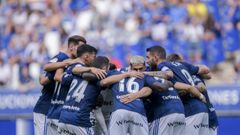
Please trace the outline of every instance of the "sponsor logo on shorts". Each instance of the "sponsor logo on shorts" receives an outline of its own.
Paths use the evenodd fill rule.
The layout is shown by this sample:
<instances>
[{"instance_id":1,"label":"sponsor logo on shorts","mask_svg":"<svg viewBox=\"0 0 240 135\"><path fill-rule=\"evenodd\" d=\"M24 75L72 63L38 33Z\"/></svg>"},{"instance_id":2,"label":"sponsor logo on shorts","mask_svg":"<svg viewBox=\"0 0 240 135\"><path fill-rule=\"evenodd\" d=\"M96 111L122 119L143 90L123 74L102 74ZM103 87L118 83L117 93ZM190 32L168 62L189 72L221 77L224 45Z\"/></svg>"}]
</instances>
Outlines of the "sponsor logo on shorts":
<instances>
[{"instance_id":1,"label":"sponsor logo on shorts","mask_svg":"<svg viewBox=\"0 0 240 135\"><path fill-rule=\"evenodd\" d=\"M64 129L61 129L60 133L59 131L60 134L69 135L76 135L76 134Z\"/></svg>"},{"instance_id":2,"label":"sponsor logo on shorts","mask_svg":"<svg viewBox=\"0 0 240 135\"><path fill-rule=\"evenodd\" d=\"M187 124L185 122L181 122L175 121L177 122L171 122L167 124L169 127L181 126Z\"/></svg>"},{"instance_id":3,"label":"sponsor logo on shorts","mask_svg":"<svg viewBox=\"0 0 240 135\"><path fill-rule=\"evenodd\" d=\"M138 126L143 127L143 124L138 122L135 122L131 120L120 120L122 121L118 121L116 122L118 126L125 124L132 124Z\"/></svg>"},{"instance_id":4,"label":"sponsor logo on shorts","mask_svg":"<svg viewBox=\"0 0 240 135\"><path fill-rule=\"evenodd\" d=\"M51 122L51 123L48 124L53 128L58 129L58 125L56 125L56 124Z\"/></svg>"},{"instance_id":5,"label":"sponsor logo on shorts","mask_svg":"<svg viewBox=\"0 0 240 135\"><path fill-rule=\"evenodd\" d=\"M209 125L207 124L201 124L203 123L197 125L193 125L195 129L204 128L209 128Z\"/></svg>"}]
</instances>

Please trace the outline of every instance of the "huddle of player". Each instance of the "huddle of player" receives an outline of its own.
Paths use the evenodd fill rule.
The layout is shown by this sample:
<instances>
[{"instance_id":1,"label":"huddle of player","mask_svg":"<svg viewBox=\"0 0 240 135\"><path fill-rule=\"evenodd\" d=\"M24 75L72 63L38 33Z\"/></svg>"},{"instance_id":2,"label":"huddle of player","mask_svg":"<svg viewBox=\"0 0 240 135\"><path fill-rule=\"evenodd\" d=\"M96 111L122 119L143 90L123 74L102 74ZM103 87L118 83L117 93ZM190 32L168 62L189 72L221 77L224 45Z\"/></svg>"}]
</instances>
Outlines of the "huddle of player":
<instances>
[{"instance_id":1,"label":"huddle of player","mask_svg":"<svg viewBox=\"0 0 240 135\"><path fill-rule=\"evenodd\" d=\"M141 56L131 56L129 63L129 67L118 69L110 63L107 57L101 56L96 57L97 49L90 45L86 44L85 38L76 35L68 38L68 47L66 51L60 52L47 63L44 67L45 72L40 76L40 83L43 87L42 94L36 104L33 115L35 135L99 135L196 135L216 135L218 123L216 113L212 105L209 100L205 84L203 79L210 79L209 69L203 65L192 65L185 62L178 54L172 54L167 57L164 49L160 46L155 46L151 47L146 50L146 62L149 66L145 66L145 59Z\"/></svg>"}]
</instances>

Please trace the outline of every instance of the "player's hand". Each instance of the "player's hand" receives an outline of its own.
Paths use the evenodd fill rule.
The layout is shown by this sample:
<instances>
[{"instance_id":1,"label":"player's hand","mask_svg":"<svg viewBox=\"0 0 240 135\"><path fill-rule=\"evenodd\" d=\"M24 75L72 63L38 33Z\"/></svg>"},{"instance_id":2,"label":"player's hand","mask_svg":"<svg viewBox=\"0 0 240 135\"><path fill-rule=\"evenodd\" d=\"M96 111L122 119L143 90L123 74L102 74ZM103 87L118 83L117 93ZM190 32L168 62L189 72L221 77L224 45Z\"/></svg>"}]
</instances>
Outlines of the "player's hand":
<instances>
[{"instance_id":1,"label":"player's hand","mask_svg":"<svg viewBox=\"0 0 240 135\"><path fill-rule=\"evenodd\" d=\"M128 71L130 72L126 72L127 76L130 77L135 77L141 79L144 77L144 73L142 72L132 71Z\"/></svg>"},{"instance_id":2,"label":"player's hand","mask_svg":"<svg viewBox=\"0 0 240 135\"><path fill-rule=\"evenodd\" d=\"M102 79L106 78L106 76L107 74L105 70L100 69L92 67L90 71L97 76L98 79Z\"/></svg>"},{"instance_id":3,"label":"player's hand","mask_svg":"<svg viewBox=\"0 0 240 135\"><path fill-rule=\"evenodd\" d=\"M206 98L202 93L199 97L199 98L202 102L207 103Z\"/></svg>"},{"instance_id":4,"label":"player's hand","mask_svg":"<svg viewBox=\"0 0 240 135\"><path fill-rule=\"evenodd\" d=\"M120 96L120 101L125 104L129 103L135 100L136 98L137 100L137 95L135 93L131 93L129 94Z\"/></svg>"}]
</instances>

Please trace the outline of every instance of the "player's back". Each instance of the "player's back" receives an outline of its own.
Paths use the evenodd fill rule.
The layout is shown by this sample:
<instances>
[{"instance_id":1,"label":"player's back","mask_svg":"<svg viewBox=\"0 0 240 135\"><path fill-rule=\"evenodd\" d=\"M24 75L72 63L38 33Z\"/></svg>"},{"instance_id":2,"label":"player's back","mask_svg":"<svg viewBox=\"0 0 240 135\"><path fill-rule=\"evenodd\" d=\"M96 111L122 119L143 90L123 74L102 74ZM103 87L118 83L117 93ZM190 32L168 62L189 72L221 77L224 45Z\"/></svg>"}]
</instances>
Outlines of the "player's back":
<instances>
[{"instance_id":1,"label":"player's back","mask_svg":"<svg viewBox=\"0 0 240 135\"><path fill-rule=\"evenodd\" d=\"M114 105L113 109L113 113L111 114L111 118L109 126L109 134L111 135L136 134L140 134L145 135L149 134L149 130L144 106L142 99L137 99L129 103L125 104L120 101L120 96L125 95L131 93L135 93L142 89L145 85L146 77L142 79L137 78L133 77L129 77L129 78L122 79L122 80L118 82L111 85L112 92ZM117 71L112 74L112 75L116 75L121 74L125 71L120 70L123 72Z\"/></svg>"},{"instance_id":2,"label":"player's back","mask_svg":"<svg viewBox=\"0 0 240 135\"><path fill-rule=\"evenodd\" d=\"M90 113L92 110L94 106L98 96L100 93L101 89L97 82L89 82L85 80L80 76L76 75L74 75L73 80L71 84L69 92L68 92L66 100L62 109L59 121L62 123L70 124L72 125L84 127L90 127L92 126L90 122Z\"/></svg>"},{"instance_id":3,"label":"player's back","mask_svg":"<svg viewBox=\"0 0 240 135\"><path fill-rule=\"evenodd\" d=\"M53 119L59 119L62 107L65 101L72 79L72 69L77 65L82 65L78 63L76 63L71 65L70 65L64 69L64 73L63 75L62 82L56 82L61 85L58 85L58 87L55 87L53 95L51 102L52 106L51 106L49 111L48 114L48 118Z\"/></svg>"},{"instance_id":4,"label":"player's back","mask_svg":"<svg viewBox=\"0 0 240 135\"><path fill-rule=\"evenodd\" d=\"M173 79L172 77L172 81L176 82L176 81L184 83L191 85L194 85L193 79L192 79L191 75L199 73L198 72L199 68L194 66L193 67L188 64L184 62L164 62L158 65L158 70L167 70L168 67L174 74Z\"/></svg>"},{"instance_id":5,"label":"player's back","mask_svg":"<svg viewBox=\"0 0 240 135\"><path fill-rule=\"evenodd\" d=\"M205 90L202 92L203 94L206 98L207 103L206 103L208 108L209 120L209 125L210 129L212 127L217 127L218 125L218 118L214 107L211 102L209 97L208 92L209 91ZM198 75L193 75L193 79L195 84L197 85L198 83L202 83L206 84L205 83L202 77Z\"/></svg>"},{"instance_id":6,"label":"player's back","mask_svg":"<svg viewBox=\"0 0 240 135\"><path fill-rule=\"evenodd\" d=\"M134 93L137 92L144 87L145 80L143 79L136 78L134 77L129 77L131 78L127 78L123 79L117 83L114 83L111 87L113 96L113 100L114 104L113 111L115 111L119 109L123 109L139 113L143 115L145 115L145 111L143 103L143 101L139 99L137 99L127 104L122 103L120 100L120 96L125 95L130 93ZM121 72L116 71L115 75L117 74L121 74Z\"/></svg>"},{"instance_id":7,"label":"player's back","mask_svg":"<svg viewBox=\"0 0 240 135\"><path fill-rule=\"evenodd\" d=\"M152 106L154 112L153 115L153 119L157 119L165 116L170 114L177 113L184 114L184 107L180 98L177 93L176 89L175 89L171 87L166 90L162 91L153 90L153 92L151 96Z\"/></svg>"},{"instance_id":8,"label":"player's back","mask_svg":"<svg viewBox=\"0 0 240 135\"><path fill-rule=\"evenodd\" d=\"M55 82L53 80L54 73L53 73L49 72L51 73L46 73L46 76L52 81L48 83L49 84L44 85L41 91L41 93L42 93L37 102L35 106L33 111L39 113L41 113L47 115L49 109L51 105L51 101L55 85Z\"/></svg>"},{"instance_id":9,"label":"player's back","mask_svg":"<svg viewBox=\"0 0 240 135\"><path fill-rule=\"evenodd\" d=\"M192 80L192 75L197 74L199 69L199 68L190 64L183 62L164 62L158 65L158 69L165 70L170 69L174 74L173 78L171 80L173 83L178 82L184 83L187 84L194 86L195 85L193 79ZM189 93L182 95L180 93L180 97L184 105L186 118L187 117L200 112L207 112L207 108L205 104L195 97L194 97Z\"/></svg>"},{"instance_id":10,"label":"player's back","mask_svg":"<svg viewBox=\"0 0 240 135\"><path fill-rule=\"evenodd\" d=\"M47 115L48 112L51 106L51 100L53 96L55 88L60 86L60 83L56 82L53 80L55 73L55 71L50 71L52 72L46 72L45 75L50 81L48 84L44 85L42 90L42 94L39 98L34 108L34 112L41 113ZM64 60L69 58L66 53L60 52L50 60L49 63L60 62Z\"/></svg>"}]
</instances>

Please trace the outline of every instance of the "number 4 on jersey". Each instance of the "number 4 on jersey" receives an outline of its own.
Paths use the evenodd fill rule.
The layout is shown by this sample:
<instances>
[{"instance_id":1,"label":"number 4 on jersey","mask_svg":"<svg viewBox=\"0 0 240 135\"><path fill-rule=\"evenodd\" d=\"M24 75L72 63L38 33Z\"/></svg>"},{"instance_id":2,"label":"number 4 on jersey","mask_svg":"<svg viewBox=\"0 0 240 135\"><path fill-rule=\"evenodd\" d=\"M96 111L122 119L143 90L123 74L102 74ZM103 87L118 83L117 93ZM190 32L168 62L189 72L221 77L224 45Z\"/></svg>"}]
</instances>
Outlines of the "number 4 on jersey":
<instances>
[{"instance_id":1,"label":"number 4 on jersey","mask_svg":"<svg viewBox=\"0 0 240 135\"><path fill-rule=\"evenodd\" d=\"M86 88L88 84L88 81L83 80L80 84L78 82L75 78L72 82L71 86L70 87L69 94L66 100L68 100L72 97L73 99L74 97L76 102L80 102L83 97L84 99L84 93Z\"/></svg>"}]
</instances>

